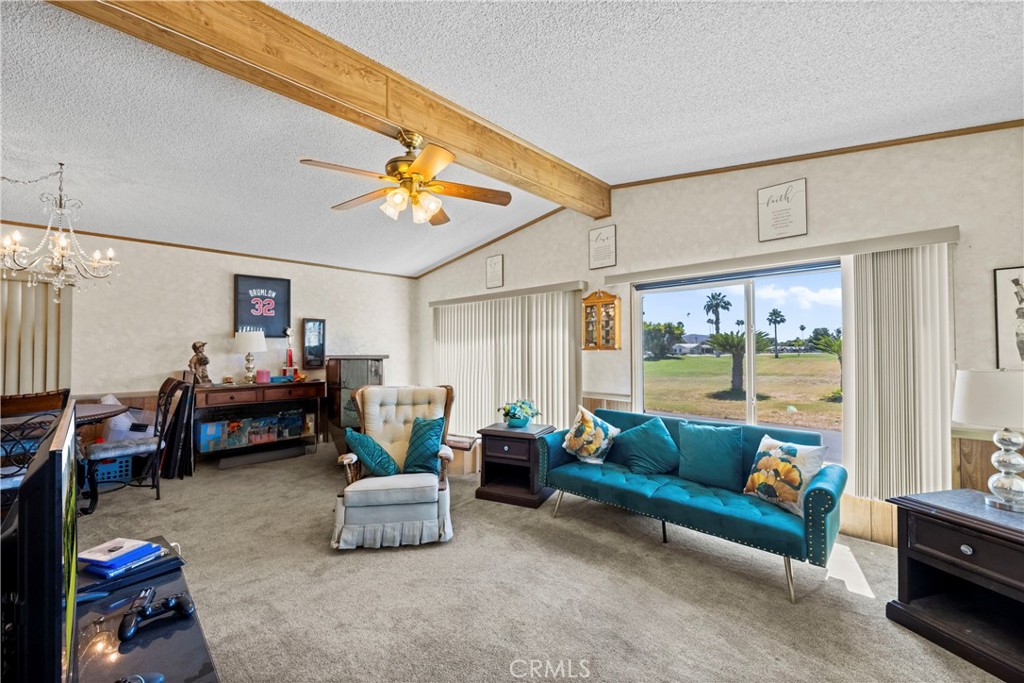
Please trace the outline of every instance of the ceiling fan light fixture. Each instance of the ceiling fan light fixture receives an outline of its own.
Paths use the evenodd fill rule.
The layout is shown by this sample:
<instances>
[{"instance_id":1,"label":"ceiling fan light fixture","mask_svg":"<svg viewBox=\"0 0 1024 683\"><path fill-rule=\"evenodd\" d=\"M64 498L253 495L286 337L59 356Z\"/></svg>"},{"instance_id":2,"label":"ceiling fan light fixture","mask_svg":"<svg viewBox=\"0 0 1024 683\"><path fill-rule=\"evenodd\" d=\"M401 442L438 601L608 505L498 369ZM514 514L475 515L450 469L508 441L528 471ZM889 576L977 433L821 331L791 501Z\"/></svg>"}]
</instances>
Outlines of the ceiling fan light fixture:
<instances>
[{"instance_id":1,"label":"ceiling fan light fixture","mask_svg":"<svg viewBox=\"0 0 1024 683\"><path fill-rule=\"evenodd\" d=\"M397 220L401 212L402 211L389 201L386 200L383 204L380 205L380 210L393 220Z\"/></svg>"},{"instance_id":2,"label":"ceiling fan light fixture","mask_svg":"<svg viewBox=\"0 0 1024 683\"><path fill-rule=\"evenodd\" d=\"M431 215L429 211L418 197L413 199L412 208L413 222L416 224L421 224L429 221Z\"/></svg>"},{"instance_id":3,"label":"ceiling fan light fixture","mask_svg":"<svg viewBox=\"0 0 1024 683\"><path fill-rule=\"evenodd\" d=\"M442 203L439 198L425 191L421 191L418 196L419 204L424 207L428 214L428 219L433 216L441 209Z\"/></svg>"},{"instance_id":4,"label":"ceiling fan light fixture","mask_svg":"<svg viewBox=\"0 0 1024 683\"><path fill-rule=\"evenodd\" d=\"M408 190L404 187L399 187L389 192L387 196L387 203L394 207L399 212L403 211L407 208L409 196Z\"/></svg>"}]
</instances>

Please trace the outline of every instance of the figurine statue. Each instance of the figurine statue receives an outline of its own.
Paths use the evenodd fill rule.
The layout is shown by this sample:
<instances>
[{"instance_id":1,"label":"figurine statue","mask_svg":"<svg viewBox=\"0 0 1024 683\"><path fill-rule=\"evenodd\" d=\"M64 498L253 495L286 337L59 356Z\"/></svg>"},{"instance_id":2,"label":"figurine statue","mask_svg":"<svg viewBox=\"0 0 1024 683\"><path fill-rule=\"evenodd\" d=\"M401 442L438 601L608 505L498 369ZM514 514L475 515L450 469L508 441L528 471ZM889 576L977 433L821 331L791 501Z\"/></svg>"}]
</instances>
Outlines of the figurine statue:
<instances>
[{"instance_id":1,"label":"figurine statue","mask_svg":"<svg viewBox=\"0 0 1024 683\"><path fill-rule=\"evenodd\" d=\"M192 344L192 349L194 353L188 364L188 368L195 375L197 384L209 385L213 383L209 377L207 367L209 363L209 359L204 352L207 342L201 341L197 341Z\"/></svg>"}]
</instances>

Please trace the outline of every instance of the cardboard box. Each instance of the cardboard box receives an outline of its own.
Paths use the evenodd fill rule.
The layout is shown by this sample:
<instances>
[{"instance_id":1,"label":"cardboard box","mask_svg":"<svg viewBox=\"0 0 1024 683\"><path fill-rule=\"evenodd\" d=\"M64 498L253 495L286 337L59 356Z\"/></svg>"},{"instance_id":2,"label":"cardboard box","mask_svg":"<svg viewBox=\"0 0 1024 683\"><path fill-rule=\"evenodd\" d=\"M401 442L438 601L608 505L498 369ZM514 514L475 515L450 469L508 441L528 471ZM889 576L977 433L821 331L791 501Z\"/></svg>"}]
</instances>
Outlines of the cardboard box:
<instances>
[{"instance_id":1,"label":"cardboard box","mask_svg":"<svg viewBox=\"0 0 1024 683\"><path fill-rule=\"evenodd\" d=\"M201 423L196 426L198 437L200 453L207 453L224 449L226 445L227 422L223 421L213 422Z\"/></svg>"}]
</instances>

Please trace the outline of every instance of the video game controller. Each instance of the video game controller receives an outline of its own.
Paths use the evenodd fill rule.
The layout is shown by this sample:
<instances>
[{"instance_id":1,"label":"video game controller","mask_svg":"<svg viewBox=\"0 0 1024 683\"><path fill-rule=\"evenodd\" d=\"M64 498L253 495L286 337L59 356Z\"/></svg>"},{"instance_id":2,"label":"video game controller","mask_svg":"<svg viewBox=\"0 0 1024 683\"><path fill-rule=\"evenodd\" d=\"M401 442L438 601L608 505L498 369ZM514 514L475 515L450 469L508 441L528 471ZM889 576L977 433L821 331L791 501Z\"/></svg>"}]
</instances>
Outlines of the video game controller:
<instances>
[{"instance_id":1,"label":"video game controller","mask_svg":"<svg viewBox=\"0 0 1024 683\"><path fill-rule=\"evenodd\" d=\"M117 680L116 683L164 683L165 679L163 674L156 672L149 672L151 673L133 674Z\"/></svg>"},{"instance_id":2,"label":"video game controller","mask_svg":"<svg viewBox=\"0 0 1024 683\"><path fill-rule=\"evenodd\" d=\"M123 617L118 630L118 635L121 641L127 641L133 638L141 624L145 621L162 615L172 611L183 617L191 617L195 611L195 606L189 595L184 592L167 597L157 606L152 605L155 594L155 587L148 587L139 594Z\"/></svg>"}]
</instances>

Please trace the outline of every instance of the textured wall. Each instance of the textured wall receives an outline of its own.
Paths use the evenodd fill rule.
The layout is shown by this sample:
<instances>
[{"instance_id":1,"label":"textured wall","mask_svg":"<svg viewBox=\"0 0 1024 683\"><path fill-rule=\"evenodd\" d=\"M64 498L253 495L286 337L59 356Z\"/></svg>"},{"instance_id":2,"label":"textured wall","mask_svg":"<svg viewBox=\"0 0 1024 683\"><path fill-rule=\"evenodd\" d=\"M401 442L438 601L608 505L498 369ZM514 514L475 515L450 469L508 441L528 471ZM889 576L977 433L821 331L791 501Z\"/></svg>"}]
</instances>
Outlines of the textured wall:
<instances>
[{"instance_id":1,"label":"textured wall","mask_svg":"<svg viewBox=\"0 0 1024 683\"><path fill-rule=\"evenodd\" d=\"M86 250L113 246L121 263L120 275L90 291L76 292L73 305L72 390L75 395L103 392L155 391L166 374L186 369L193 340L206 340L210 377L216 381L226 374L242 377L244 358L230 349L233 326L233 275L239 273L291 279L292 326L299 331L302 317L325 318L328 354L389 353L390 357L385 363L386 380L395 383L411 382L415 376L410 317L416 284L413 280L144 244L88 236L81 239ZM267 339L268 352L255 355L257 368L279 368L285 360L286 339ZM32 244L41 231L19 228ZM296 334L295 345L300 346L300 337Z\"/></svg>"},{"instance_id":2,"label":"textured wall","mask_svg":"<svg viewBox=\"0 0 1024 683\"><path fill-rule=\"evenodd\" d=\"M692 264L913 231L960 225L962 239L954 252L954 314L958 363L967 368L995 367L992 269L1024 263L1024 134L1017 128L618 190L613 193L613 216L598 222L566 210L420 279L418 308L422 330L432 329L428 301L484 293L484 261L489 255L504 253L505 290L579 279L588 280L591 290L603 285L605 275ZM756 189L801 177L807 177L809 235L761 244L757 242ZM583 391L622 394L631 392L629 338L621 351L583 353ZM587 230L611 223L617 224L618 264L612 268L588 271ZM420 381L431 380L432 340L428 334L420 337ZM629 329L629 287L605 288L623 297L625 334Z\"/></svg>"}]
</instances>

